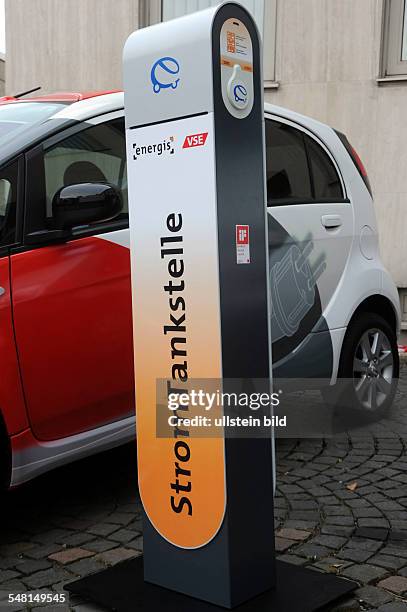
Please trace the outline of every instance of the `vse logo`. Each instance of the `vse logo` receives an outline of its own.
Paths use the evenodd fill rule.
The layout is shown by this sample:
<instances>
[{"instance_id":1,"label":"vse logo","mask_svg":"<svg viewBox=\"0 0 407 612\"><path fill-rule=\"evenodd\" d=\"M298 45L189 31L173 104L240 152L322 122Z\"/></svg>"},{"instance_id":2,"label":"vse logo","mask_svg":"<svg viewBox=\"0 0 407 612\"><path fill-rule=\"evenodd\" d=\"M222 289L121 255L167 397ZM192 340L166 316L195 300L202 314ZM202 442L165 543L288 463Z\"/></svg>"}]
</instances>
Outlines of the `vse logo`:
<instances>
[{"instance_id":1,"label":"vse logo","mask_svg":"<svg viewBox=\"0 0 407 612\"><path fill-rule=\"evenodd\" d=\"M187 136L185 138L182 149L183 148L189 148L194 147L206 145L205 144L208 134L208 132L204 132L206 133L200 133Z\"/></svg>"},{"instance_id":2,"label":"vse logo","mask_svg":"<svg viewBox=\"0 0 407 612\"><path fill-rule=\"evenodd\" d=\"M180 72L180 66L178 61L172 57L167 56L158 59L153 65L151 69L150 77L154 93L159 93L163 89L176 89L181 78L173 78Z\"/></svg>"}]
</instances>

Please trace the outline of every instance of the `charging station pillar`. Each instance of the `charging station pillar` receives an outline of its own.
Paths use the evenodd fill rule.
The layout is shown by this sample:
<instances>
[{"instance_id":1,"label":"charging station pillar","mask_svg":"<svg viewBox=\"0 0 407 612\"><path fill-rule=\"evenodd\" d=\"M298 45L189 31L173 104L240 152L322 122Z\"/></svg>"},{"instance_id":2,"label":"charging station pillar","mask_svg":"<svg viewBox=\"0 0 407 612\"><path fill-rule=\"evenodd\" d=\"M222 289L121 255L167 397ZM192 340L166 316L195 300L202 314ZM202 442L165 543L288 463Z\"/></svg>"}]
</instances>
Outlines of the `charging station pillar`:
<instances>
[{"instance_id":1,"label":"charging station pillar","mask_svg":"<svg viewBox=\"0 0 407 612\"><path fill-rule=\"evenodd\" d=\"M241 610L300 612L314 611L357 588L356 583L275 560L273 508L273 447L270 429L259 436L235 436L226 427L214 436L194 437L187 428L176 426L160 436L157 388L164 382L164 395L192 391L196 380L217 384L223 392L270 392L271 370L269 327L268 254L266 248L263 92L259 36L252 17L239 5L229 1L220 6L132 33L124 48L124 70L136 390L136 409L139 489L143 506L144 559L138 557L70 583L65 589L120 612L161 609L176 612L215 609L213 605L229 608L248 602ZM238 406L223 405L224 416L235 416ZM182 416L188 416L190 406L185 406Z\"/></svg>"},{"instance_id":2,"label":"charging station pillar","mask_svg":"<svg viewBox=\"0 0 407 612\"><path fill-rule=\"evenodd\" d=\"M124 50L125 101L131 243L139 487L144 510L144 580L223 606L231 608L274 586L273 472L271 436L256 439L221 436L197 439L178 435L162 439L156 436L156 380L168 379L168 389L187 389L189 379L261 379L270 385L270 359L267 256L266 247L263 92L259 34L250 14L236 3L229 3L139 31L130 35Z\"/></svg>"}]
</instances>

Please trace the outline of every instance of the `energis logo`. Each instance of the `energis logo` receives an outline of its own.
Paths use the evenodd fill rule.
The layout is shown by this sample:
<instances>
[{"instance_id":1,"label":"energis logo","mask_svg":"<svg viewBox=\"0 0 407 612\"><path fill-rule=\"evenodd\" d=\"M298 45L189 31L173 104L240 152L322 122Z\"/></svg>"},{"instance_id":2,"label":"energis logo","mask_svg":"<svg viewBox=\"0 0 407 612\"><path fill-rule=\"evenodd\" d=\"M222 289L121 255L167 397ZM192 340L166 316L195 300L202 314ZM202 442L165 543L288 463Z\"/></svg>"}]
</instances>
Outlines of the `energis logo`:
<instances>
[{"instance_id":1,"label":"energis logo","mask_svg":"<svg viewBox=\"0 0 407 612\"><path fill-rule=\"evenodd\" d=\"M136 160L143 156L155 155L160 156L164 154L174 154L174 137L170 136L169 138L156 143L141 145L136 144L138 143L133 143L132 147L133 149L133 159Z\"/></svg>"},{"instance_id":2,"label":"energis logo","mask_svg":"<svg viewBox=\"0 0 407 612\"><path fill-rule=\"evenodd\" d=\"M189 148L194 147L206 145L205 144L208 134L208 132L204 132L206 133L202 133L194 134L186 136L182 148Z\"/></svg>"}]
</instances>

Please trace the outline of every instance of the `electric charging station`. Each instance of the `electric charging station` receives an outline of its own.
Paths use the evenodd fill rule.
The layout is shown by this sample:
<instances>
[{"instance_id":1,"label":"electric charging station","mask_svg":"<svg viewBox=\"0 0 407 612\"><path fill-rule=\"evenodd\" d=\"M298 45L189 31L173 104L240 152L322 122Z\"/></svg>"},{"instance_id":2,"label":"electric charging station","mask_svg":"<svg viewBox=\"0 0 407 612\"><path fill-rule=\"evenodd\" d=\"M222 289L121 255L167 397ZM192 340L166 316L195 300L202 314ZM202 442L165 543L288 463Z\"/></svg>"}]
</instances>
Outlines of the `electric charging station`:
<instances>
[{"instance_id":1,"label":"electric charging station","mask_svg":"<svg viewBox=\"0 0 407 612\"><path fill-rule=\"evenodd\" d=\"M225 4L221 8L211 9L134 33L127 42L124 53L125 99L127 133L133 291L139 486L145 514L144 531L144 574L147 581L229 608L237 605L274 586L274 548L272 450L272 439L232 439L222 435L201 439L175 436L163 439L156 437L156 379L168 379L169 390L188 388L189 379L255 379L270 380L270 357L264 179L264 129L259 40L254 22L247 12L237 5ZM177 479L185 491L173 491L175 462L189 472Z\"/></svg>"},{"instance_id":2,"label":"electric charging station","mask_svg":"<svg viewBox=\"0 0 407 612\"><path fill-rule=\"evenodd\" d=\"M315 592L318 607L355 588L354 584L285 564L276 572L273 511L273 436L235 438L223 430L222 435L195 438L176 426L171 436L159 437L156 429L157 380L166 381L168 393L188 391L191 380L219 380L224 390L234 390L231 380L252 381L270 393L271 370L264 139L263 86L259 33L251 15L237 3L228 3L138 31L129 36L124 49L125 100L137 412L138 480L143 509L144 556L106 571L70 584L68 590L88 596L117 610L143 609L204 610L208 604L230 609L247 602L251 610L311 610L311 589ZM306 584L306 594L293 591L293 581ZM320 581L329 587L321 594Z\"/></svg>"}]
</instances>

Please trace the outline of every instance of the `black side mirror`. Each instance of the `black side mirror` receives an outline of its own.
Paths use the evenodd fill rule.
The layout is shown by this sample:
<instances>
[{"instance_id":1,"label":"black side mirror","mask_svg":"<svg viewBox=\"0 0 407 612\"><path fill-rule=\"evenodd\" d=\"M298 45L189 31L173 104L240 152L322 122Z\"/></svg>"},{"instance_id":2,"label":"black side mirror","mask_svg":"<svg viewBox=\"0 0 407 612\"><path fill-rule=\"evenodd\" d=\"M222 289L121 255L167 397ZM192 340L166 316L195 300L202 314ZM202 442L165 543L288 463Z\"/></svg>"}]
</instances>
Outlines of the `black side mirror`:
<instances>
[{"instance_id":1,"label":"black side mirror","mask_svg":"<svg viewBox=\"0 0 407 612\"><path fill-rule=\"evenodd\" d=\"M82 183L65 186L61 188L55 193L52 203L53 225L54 229L63 230L68 230L74 227L88 225L98 222L108 221L120 214L122 207L122 199L121 194L116 187L107 183Z\"/></svg>"}]
</instances>

